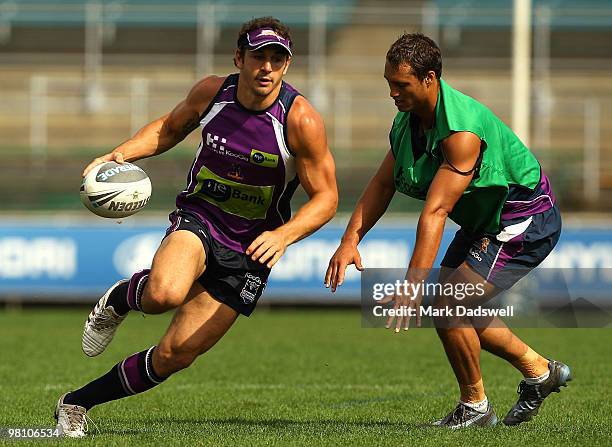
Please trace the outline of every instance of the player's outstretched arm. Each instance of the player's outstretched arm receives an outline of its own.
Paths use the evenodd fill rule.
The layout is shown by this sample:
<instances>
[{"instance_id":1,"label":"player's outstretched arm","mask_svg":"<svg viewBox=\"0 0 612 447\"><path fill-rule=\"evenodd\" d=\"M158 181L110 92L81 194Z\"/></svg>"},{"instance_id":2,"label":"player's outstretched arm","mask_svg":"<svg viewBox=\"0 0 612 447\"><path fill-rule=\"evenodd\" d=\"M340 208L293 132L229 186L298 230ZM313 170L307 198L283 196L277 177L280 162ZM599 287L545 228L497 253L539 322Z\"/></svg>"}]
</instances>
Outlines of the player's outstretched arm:
<instances>
[{"instance_id":1,"label":"player's outstretched arm","mask_svg":"<svg viewBox=\"0 0 612 447\"><path fill-rule=\"evenodd\" d=\"M95 159L83 171L83 178L95 166L103 162L114 161L121 163L125 161L133 161L161 154L177 144L198 127L200 115L212 100L224 79L216 76L209 76L196 83L185 99L178 104L171 112L151 122L136 132L134 136L117 147L113 151Z\"/></svg>"},{"instance_id":2,"label":"player's outstretched arm","mask_svg":"<svg viewBox=\"0 0 612 447\"><path fill-rule=\"evenodd\" d=\"M288 222L273 231L267 231L258 236L248 248L246 254L271 268L283 254L287 246L313 233L331 219L336 213L338 201L338 194L336 182L334 161L327 144L327 139L323 120L305 98L297 97L291 109L288 118L288 142L295 155L296 169L301 184L308 195L309 199Z\"/></svg>"},{"instance_id":3,"label":"player's outstretched arm","mask_svg":"<svg viewBox=\"0 0 612 447\"><path fill-rule=\"evenodd\" d=\"M330 261L325 277L324 283L326 287L331 287L331 291L335 292L337 286L341 285L344 279L346 267L353 263L358 270L363 270L361 259L357 246L365 235L369 231L385 212L395 192L395 187L393 181L393 171L395 160L393 154L389 151L375 175L370 181L358 202L345 231L340 244Z\"/></svg>"}]
</instances>

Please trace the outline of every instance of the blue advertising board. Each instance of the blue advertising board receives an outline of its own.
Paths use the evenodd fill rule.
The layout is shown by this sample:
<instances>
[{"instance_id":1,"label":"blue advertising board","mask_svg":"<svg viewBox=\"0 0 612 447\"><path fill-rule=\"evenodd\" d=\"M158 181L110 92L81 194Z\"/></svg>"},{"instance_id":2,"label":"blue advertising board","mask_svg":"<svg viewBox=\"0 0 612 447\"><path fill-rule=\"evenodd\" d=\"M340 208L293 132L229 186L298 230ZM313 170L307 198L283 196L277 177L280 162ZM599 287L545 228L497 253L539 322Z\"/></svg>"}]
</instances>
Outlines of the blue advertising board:
<instances>
[{"instance_id":1,"label":"blue advertising board","mask_svg":"<svg viewBox=\"0 0 612 447\"><path fill-rule=\"evenodd\" d=\"M96 224L51 224L26 222L0 225L0 299L18 298L32 300L92 301L118 279L128 277L135 271L148 267L165 230L164 224L118 225L114 223ZM324 274L331 256L337 247L344 228L337 225L329 225L318 232L290 247L272 272L263 300L274 302L320 302L325 303L358 302L360 293L360 275L354 267L348 267L346 281L333 297L323 285ZM565 228L561 240L542 267L566 268L570 273L570 280L595 285L607 293L612 285L612 228ZM415 224L397 225L382 222L371 230L359 247L365 268L406 268L415 240ZM454 233L455 229L446 229L437 260L438 264Z\"/></svg>"}]
</instances>

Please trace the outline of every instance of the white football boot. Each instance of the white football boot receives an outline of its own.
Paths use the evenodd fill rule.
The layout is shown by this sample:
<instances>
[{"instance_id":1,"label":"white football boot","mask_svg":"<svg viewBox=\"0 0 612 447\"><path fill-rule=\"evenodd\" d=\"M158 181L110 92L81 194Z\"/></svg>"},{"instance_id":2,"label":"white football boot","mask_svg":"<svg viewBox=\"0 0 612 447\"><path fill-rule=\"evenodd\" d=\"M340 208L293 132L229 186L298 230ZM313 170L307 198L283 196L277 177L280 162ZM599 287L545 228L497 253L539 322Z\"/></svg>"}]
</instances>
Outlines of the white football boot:
<instances>
[{"instance_id":1,"label":"white football boot","mask_svg":"<svg viewBox=\"0 0 612 447\"><path fill-rule=\"evenodd\" d=\"M107 306L106 303L112 291L118 286L129 281L124 279L114 284L100 299L88 317L85 323L82 338L82 347L83 351L86 355L91 357L96 356L103 352L111 341L118 327L128 314L122 316L117 314L112 306Z\"/></svg>"},{"instance_id":2,"label":"white football boot","mask_svg":"<svg viewBox=\"0 0 612 447\"><path fill-rule=\"evenodd\" d=\"M66 404L62 402L67 393L65 393L58 400L55 410L55 418L57 422L57 429L61 431L62 436L69 437L78 438L86 436L88 429L86 410L84 407L76 405Z\"/></svg>"}]
</instances>

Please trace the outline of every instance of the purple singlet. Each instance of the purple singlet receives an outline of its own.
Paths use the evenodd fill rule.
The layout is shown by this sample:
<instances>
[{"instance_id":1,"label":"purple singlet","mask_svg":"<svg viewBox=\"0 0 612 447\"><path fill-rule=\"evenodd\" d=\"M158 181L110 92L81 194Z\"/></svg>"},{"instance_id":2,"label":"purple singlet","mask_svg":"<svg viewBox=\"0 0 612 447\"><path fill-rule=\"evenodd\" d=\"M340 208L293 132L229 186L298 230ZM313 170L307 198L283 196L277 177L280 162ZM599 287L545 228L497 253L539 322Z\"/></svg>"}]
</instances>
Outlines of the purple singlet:
<instances>
[{"instance_id":1,"label":"purple singlet","mask_svg":"<svg viewBox=\"0 0 612 447\"><path fill-rule=\"evenodd\" d=\"M273 104L263 111L251 111L242 106L236 98L238 74L232 74L227 77L208 108L201 115L202 140L188 175L187 186L176 198L177 207L198 216L208 227L212 237L232 250L243 252L260 233L277 228L287 221L291 214L289 202L299 183L295 168L295 161L287 142L287 118L291 105L299 93L287 83L283 82L279 95Z\"/></svg>"}]
</instances>

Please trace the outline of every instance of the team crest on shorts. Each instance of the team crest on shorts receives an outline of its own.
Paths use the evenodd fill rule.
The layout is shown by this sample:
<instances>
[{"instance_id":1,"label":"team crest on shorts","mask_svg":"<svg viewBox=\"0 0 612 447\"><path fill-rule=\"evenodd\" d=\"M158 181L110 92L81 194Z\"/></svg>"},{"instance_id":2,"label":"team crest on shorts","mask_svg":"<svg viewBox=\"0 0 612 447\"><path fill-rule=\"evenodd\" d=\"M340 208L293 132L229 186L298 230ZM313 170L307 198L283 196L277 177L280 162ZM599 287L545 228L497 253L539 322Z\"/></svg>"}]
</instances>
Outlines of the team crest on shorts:
<instances>
[{"instance_id":1,"label":"team crest on shorts","mask_svg":"<svg viewBox=\"0 0 612 447\"><path fill-rule=\"evenodd\" d=\"M255 300L259 291L259 290L262 285L262 281L260 277L251 274L247 272L245 276L246 281L240 293L240 296L243 300L245 304L252 304Z\"/></svg>"},{"instance_id":2,"label":"team crest on shorts","mask_svg":"<svg viewBox=\"0 0 612 447\"><path fill-rule=\"evenodd\" d=\"M480 247L479 251L482 253L487 253L487 251L490 241L487 237L485 237L481 239L480 243Z\"/></svg>"},{"instance_id":3,"label":"team crest on shorts","mask_svg":"<svg viewBox=\"0 0 612 447\"><path fill-rule=\"evenodd\" d=\"M479 254L483 253L487 253L489 244L490 244L490 241L486 236L479 241L478 251L477 252L475 248L470 248L469 250L469 254L476 259L476 260L481 261L483 260L481 255Z\"/></svg>"}]
</instances>

